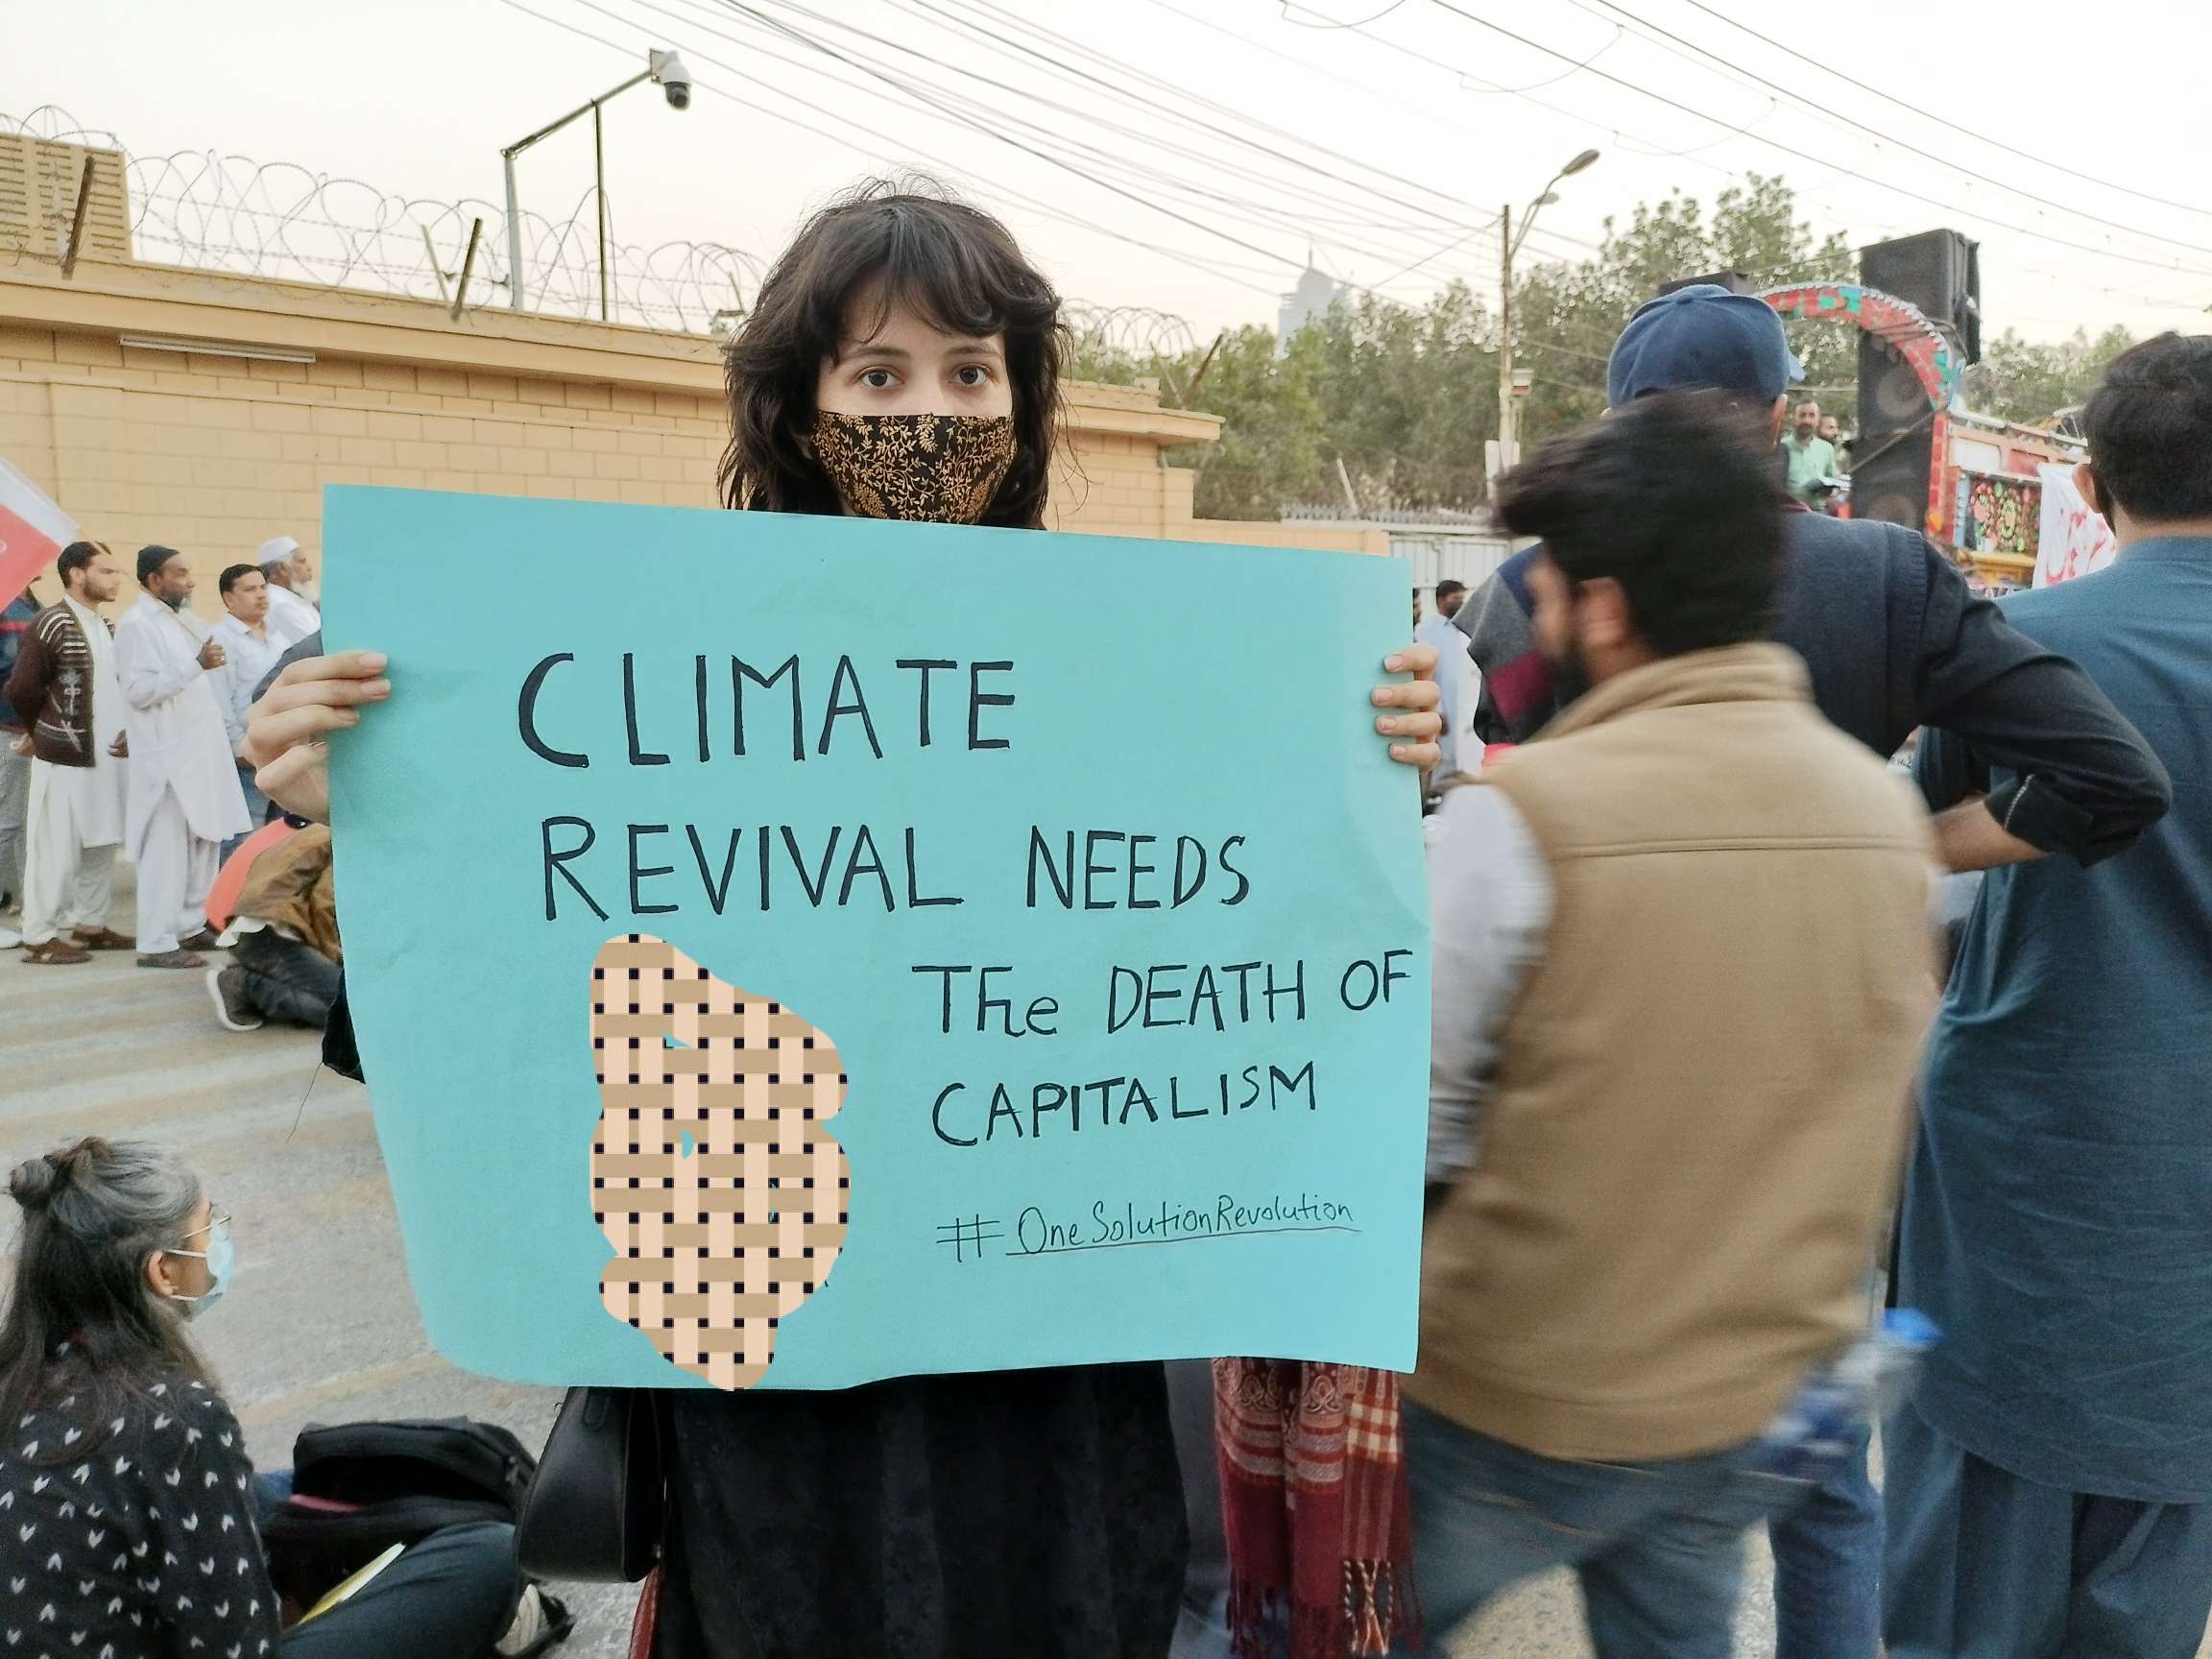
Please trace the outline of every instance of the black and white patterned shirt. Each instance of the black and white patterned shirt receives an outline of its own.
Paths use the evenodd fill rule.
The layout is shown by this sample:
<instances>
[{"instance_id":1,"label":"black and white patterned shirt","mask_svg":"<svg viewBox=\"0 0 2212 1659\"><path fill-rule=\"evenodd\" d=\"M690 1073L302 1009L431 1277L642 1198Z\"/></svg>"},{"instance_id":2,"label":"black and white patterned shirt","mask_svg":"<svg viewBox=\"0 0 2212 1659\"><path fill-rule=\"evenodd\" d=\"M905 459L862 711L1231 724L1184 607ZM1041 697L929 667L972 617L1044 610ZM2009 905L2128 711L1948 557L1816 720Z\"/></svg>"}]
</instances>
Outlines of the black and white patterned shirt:
<instances>
[{"instance_id":1,"label":"black and white patterned shirt","mask_svg":"<svg viewBox=\"0 0 2212 1659\"><path fill-rule=\"evenodd\" d=\"M281 1618L255 1527L252 1471L238 1424L221 1398L198 1382L180 1376L153 1383L148 1400L88 1434L79 1401L65 1396L0 1431L0 1659L264 1659L277 1650ZM72 1458L68 1448L81 1442L95 1447L87 1455Z\"/></svg>"}]
</instances>

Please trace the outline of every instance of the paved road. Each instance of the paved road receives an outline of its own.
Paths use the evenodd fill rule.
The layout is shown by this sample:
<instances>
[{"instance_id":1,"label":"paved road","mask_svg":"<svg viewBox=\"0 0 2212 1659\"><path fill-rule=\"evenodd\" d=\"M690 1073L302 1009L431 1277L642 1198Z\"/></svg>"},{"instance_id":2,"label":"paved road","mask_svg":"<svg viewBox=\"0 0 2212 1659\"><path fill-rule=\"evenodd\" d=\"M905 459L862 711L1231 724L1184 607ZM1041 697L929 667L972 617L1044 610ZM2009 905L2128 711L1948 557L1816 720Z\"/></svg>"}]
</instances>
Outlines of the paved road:
<instances>
[{"instance_id":1,"label":"paved road","mask_svg":"<svg viewBox=\"0 0 2212 1659\"><path fill-rule=\"evenodd\" d=\"M157 1138L182 1150L235 1219L237 1286L196 1331L244 1425L258 1467L288 1466L294 1437L306 1422L464 1414L507 1425L535 1448L550 1427L559 1393L474 1377L431 1352L409 1283L366 1090L318 1070L319 1038L287 1028L230 1034L215 1022L201 975L136 969L129 953L103 954L83 968L32 968L0 951L0 1168L83 1133ZM1455 1648L1459 1655L1520 1659L1588 1652L1571 1585L1548 1580L1496 1607ZM571 1659L621 1659L634 1595L623 1587L556 1586L581 1613ZM1770 1653L1769 1616L1763 1596L1747 1604L1740 1656ZM127 878L112 925L132 929Z\"/></svg>"},{"instance_id":2,"label":"paved road","mask_svg":"<svg viewBox=\"0 0 2212 1659\"><path fill-rule=\"evenodd\" d=\"M470 1415L508 1425L533 1446L541 1442L559 1399L553 1390L497 1382L458 1370L430 1352L407 1277L365 1090L316 1070L317 1039L294 1030L228 1034L214 1022L200 975L137 970L126 954L72 969L26 969L10 950L0 965L0 1168L82 1132L156 1137L183 1149L237 1220L239 1287L198 1331L245 1426L256 1464L282 1467L303 1423L386 1416ZM1572 1583L1556 1576L1534 1583L1492 1608L1450 1647L1455 1659L1567 1659L1590 1652ZM572 1659L620 1659L633 1598L625 1588L557 1586L581 1611ZM1764 1541L1747 1538L1752 1587L1738 1623L1737 1659L1765 1659L1774 1648ZM131 929L127 882L113 925Z\"/></svg>"}]
</instances>

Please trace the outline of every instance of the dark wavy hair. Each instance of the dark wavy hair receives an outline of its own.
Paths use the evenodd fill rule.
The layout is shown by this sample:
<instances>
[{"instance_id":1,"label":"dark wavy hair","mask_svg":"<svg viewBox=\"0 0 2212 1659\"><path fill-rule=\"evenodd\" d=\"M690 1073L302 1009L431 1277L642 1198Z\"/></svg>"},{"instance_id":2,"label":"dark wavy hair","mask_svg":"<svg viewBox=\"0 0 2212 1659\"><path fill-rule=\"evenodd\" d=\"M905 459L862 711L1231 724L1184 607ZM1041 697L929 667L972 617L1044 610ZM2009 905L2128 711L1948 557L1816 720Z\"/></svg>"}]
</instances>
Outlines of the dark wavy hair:
<instances>
[{"instance_id":1,"label":"dark wavy hair","mask_svg":"<svg viewBox=\"0 0 2212 1659\"><path fill-rule=\"evenodd\" d=\"M1002 338L1012 396L1016 458L979 522L989 525L1041 529L1060 420L1060 298L998 220L924 184L875 180L853 189L810 219L767 276L747 321L725 350L732 435L717 475L723 503L734 509L837 515L841 497L809 448L820 372L847 338L869 336L901 302L950 333ZM873 307L874 317L854 315L861 301Z\"/></svg>"},{"instance_id":2,"label":"dark wavy hair","mask_svg":"<svg viewBox=\"0 0 2212 1659\"><path fill-rule=\"evenodd\" d=\"M1659 656L1670 657L1763 638L1774 624L1784 552L1784 502L1763 420L1718 391L1674 391L1640 398L1589 426L1550 440L1499 482L1497 517L1513 535L1542 537L1550 560L1574 584L1612 577L1625 592L1636 632Z\"/></svg>"},{"instance_id":3,"label":"dark wavy hair","mask_svg":"<svg viewBox=\"0 0 2212 1659\"><path fill-rule=\"evenodd\" d=\"M182 1244L181 1230L202 1197L201 1182L174 1154L153 1143L88 1137L18 1166L8 1185L23 1214L12 1288L0 1332L0 1420L12 1425L55 1397L73 1396L87 1435L68 1455L79 1459L103 1437L109 1422L155 1382L180 1375L211 1385L213 1380L185 1332L179 1309L156 1296L146 1276L150 1256Z\"/></svg>"},{"instance_id":4,"label":"dark wavy hair","mask_svg":"<svg viewBox=\"0 0 2212 1659\"><path fill-rule=\"evenodd\" d=\"M2212 517L2212 336L2167 333L2147 340L2113 359L2085 403L2080 419L2100 490L2136 519L2150 524Z\"/></svg>"}]
</instances>

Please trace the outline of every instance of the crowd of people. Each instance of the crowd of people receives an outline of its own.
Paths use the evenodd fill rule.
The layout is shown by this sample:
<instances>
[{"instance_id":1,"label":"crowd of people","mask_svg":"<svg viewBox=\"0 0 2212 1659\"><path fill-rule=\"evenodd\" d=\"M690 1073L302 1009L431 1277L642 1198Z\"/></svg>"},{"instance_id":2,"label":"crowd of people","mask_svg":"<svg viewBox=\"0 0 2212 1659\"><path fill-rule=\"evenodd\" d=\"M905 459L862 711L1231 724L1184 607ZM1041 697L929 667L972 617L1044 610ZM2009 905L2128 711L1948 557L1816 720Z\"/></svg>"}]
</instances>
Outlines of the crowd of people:
<instances>
[{"instance_id":1,"label":"crowd of people","mask_svg":"<svg viewBox=\"0 0 2212 1659\"><path fill-rule=\"evenodd\" d=\"M664 1543L638 1650L665 1658L991 1653L1121 1659L1378 1654L1435 1644L1509 1583L1570 1567L1602 1659L1728 1655L1749 1527L1772 1540L1780 1659L2195 1655L2212 1607L2212 1103L2200 1077L2212 1045L2212 337L2161 336L2116 359L2082 414L2092 457L2078 477L2122 546L2110 571L1994 605L1917 532L1814 513L1775 476L1786 421L1822 444L1776 316L1758 300L1691 286L1646 305L1612 349L1606 419L1544 445L1501 483L1498 515L1527 546L1472 593L1453 589L1369 695L1391 757L1425 774L1434 954L1419 1362L1409 1376L1259 1357L901 1379L845 1391L673 1394ZM729 354L733 434L720 477L731 508L1042 525L1061 361L1057 297L1000 225L964 204L883 186L826 208L773 268ZM0 1497L12 1527L53 1520L86 1443L153 1433L180 1387L213 1429L228 1421L180 1323L217 1256L205 1202L174 1177L123 1225L116 1150L84 1143L17 1172L27 1229L0 1346ZM191 1551L141 1566L57 1537L46 1574L82 1651L293 1650L249 1550L224 1602L179 1595ZM306 822L327 820L326 737L396 695L380 654L304 648L251 704L232 745L276 805ZM147 802L134 757L185 724L133 723L122 834L171 826L170 906L243 812L208 813L166 770ZM192 677L157 548L114 671L131 709ZM1947 969L1936 952L1935 875L1980 878ZM327 855L268 898L298 933L328 888ZM278 624L227 578L235 646L268 647ZM102 1482L119 1517L165 1503L158 1474ZM352 1065L339 970L331 970L325 1056ZM237 1483L243 1460L212 1448L164 1457ZM81 638L93 603L93 550L67 603Z\"/></svg>"},{"instance_id":2,"label":"crowd of people","mask_svg":"<svg viewBox=\"0 0 2212 1659\"><path fill-rule=\"evenodd\" d=\"M217 582L225 615L210 629L188 608L196 579L184 556L161 544L140 548L132 564L138 594L116 620L103 613L126 593L125 565L102 542L72 542L56 563L60 598L40 608L29 592L11 601L0 637L0 913L15 913L0 944L23 946L22 962L36 966L84 965L98 951L134 950L140 968L201 971L222 936L204 910L219 866L273 811L243 754L250 707L288 649L320 634L311 561L293 537L277 537L259 547L256 561L225 567ZM108 926L117 852L137 867L135 936ZM207 971L218 1010L236 1009L243 972L236 965Z\"/></svg>"}]
</instances>

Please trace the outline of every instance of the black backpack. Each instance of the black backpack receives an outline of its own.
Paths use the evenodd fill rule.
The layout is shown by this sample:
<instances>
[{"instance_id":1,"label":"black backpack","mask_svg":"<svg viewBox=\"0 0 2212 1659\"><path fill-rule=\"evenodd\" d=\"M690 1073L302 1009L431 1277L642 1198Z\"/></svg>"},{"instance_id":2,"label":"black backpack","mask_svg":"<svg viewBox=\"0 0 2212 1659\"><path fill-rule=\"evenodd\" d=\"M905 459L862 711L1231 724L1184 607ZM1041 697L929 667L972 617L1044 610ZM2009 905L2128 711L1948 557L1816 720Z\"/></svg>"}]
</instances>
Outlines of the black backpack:
<instances>
[{"instance_id":1,"label":"black backpack","mask_svg":"<svg viewBox=\"0 0 2212 1659\"><path fill-rule=\"evenodd\" d=\"M394 1544L411 1545L445 1527L479 1521L515 1522L535 1472L536 1460L512 1432L496 1425L457 1418L306 1426L294 1443L293 1495L265 1519L262 1529L273 1578L280 1594L304 1608Z\"/></svg>"}]
</instances>

